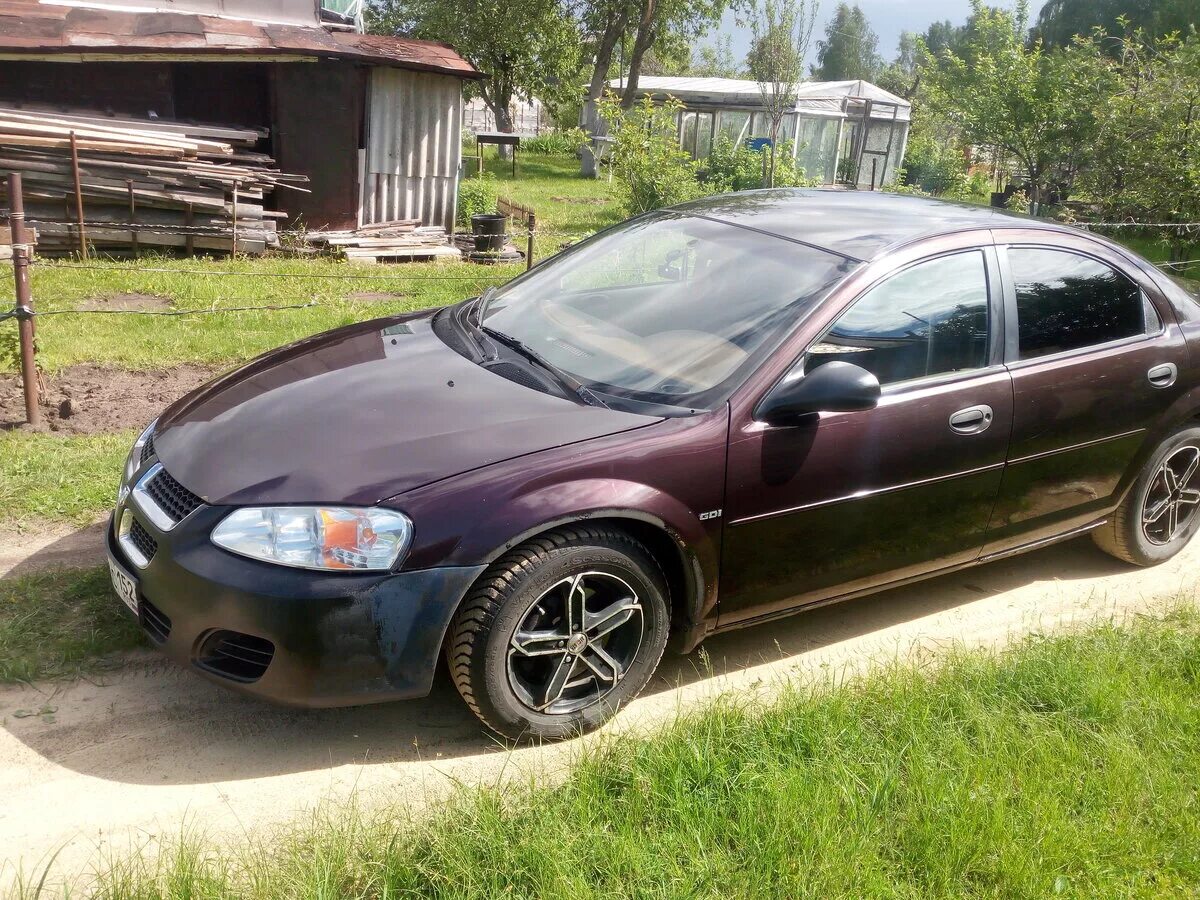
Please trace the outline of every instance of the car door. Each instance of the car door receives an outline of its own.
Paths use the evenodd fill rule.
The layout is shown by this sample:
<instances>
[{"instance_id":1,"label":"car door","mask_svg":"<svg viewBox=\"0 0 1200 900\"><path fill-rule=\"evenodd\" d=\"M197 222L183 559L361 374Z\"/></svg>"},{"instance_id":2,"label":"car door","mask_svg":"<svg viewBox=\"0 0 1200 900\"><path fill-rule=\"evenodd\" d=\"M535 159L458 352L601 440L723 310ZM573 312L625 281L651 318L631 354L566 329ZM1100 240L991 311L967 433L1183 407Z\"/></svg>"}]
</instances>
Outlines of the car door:
<instances>
[{"instance_id":1,"label":"car door","mask_svg":"<svg viewBox=\"0 0 1200 900\"><path fill-rule=\"evenodd\" d=\"M1184 389L1176 376L1186 369L1186 345L1169 306L1152 281L1106 245L1083 237L1054 234L1051 245L1046 232L995 231L1005 285L1008 334L1006 358L1014 386L1013 432L1008 463L988 534L987 555L1094 524L1118 499L1113 495L1148 438L1148 432Z\"/></svg>"},{"instance_id":2,"label":"car door","mask_svg":"<svg viewBox=\"0 0 1200 900\"><path fill-rule=\"evenodd\" d=\"M843 289L850 297L826 301L834 310L797 349L806 374L830 359L851 362L874 373L882 384L882 398L873 410L813 414L796 426L776 427L754 420L753 403L735 398L732 409L723 546L719 620L722 627L977 558L1001 478L1011 424L1012 382L1003 364L1003 296L993 248L958 240L939 255L914 254L905 262Z\"/></svg>"}]
</instances>

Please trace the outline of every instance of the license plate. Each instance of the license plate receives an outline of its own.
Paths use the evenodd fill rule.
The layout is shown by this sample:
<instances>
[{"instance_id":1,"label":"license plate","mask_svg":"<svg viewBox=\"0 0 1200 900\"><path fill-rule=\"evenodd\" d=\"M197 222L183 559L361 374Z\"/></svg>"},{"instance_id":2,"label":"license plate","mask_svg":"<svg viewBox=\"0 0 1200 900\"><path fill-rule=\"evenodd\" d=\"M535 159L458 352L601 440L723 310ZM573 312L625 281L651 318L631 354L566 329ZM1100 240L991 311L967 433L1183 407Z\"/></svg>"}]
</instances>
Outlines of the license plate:
<instances>
[{"instance_id":1,"label":"license plate","mask_svg":"<svg viewBox=\"0 0 1200 900\"><path fill-rule=\"evenodd\" d=\"M109 560L110 577L115 591L118 596L129 608L135 616L139 613L136 581L114 562Z\"/></svg>"}]
</instances>

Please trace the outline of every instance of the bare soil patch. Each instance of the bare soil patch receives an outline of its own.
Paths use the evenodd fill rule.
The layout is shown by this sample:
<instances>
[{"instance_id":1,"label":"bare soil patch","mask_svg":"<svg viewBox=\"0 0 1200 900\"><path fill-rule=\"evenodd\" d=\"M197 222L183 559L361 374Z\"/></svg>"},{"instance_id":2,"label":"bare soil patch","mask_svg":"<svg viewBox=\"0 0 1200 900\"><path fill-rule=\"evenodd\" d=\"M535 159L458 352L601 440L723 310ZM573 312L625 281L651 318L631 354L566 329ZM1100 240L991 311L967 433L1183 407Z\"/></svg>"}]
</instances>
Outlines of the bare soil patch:
<instances>
[{"instance_id":1,"label":"bare soil patch","mask_svg":"<svg viewBox=\"0 0 1200 900\"><path fill-rule=\"evenodd\" d=\"M172 402L212 378L216 370L206 366L186 365L163 370L132 371L88 364L69 367L58 374L42 376L41 403L44 423L41 429L66 434L93 434L119 431L143 427ZM25 429L23 397L20 379L15 375L0 375L0 430Z\"/></svg>"},{"instance_id":2,"label":"bare soil patch","mask_svg":"<svg viewBox=\"0 0 1200 900\"><path fill-rule=\"evenodd\" d=\"M89 298L78 305L80 309L92 311L100 310L123 311L144 311L148 312L170 310L173 306L173 302L170 298L157 295L134 293L122 293L113 295Z\"/></svg>"},{"instance_id":3,"label":"bare soil patch","mask_svg":"<svg viewBox=\"0 0 1200 900\"><path fill-rule=\"evenodd\" d=\"M353 302L378 303L394 302L406 298L407 294L400 292L380 292L364 291L362 292L354 292L347 294L345 299Z\"/></svg>"}]
</instances>

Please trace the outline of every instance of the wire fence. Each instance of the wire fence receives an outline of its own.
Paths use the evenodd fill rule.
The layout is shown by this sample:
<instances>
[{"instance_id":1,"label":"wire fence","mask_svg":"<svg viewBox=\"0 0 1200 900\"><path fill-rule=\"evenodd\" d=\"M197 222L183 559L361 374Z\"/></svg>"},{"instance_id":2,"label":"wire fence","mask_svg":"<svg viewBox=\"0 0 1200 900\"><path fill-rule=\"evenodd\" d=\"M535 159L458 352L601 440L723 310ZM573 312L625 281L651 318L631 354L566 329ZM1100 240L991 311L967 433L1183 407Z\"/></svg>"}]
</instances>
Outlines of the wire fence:
<instances>
[{"instance_id":1,"label":"wire fence","mask_svg":"<svg viewBox=\"0 0 1200 900\"><path fill-rule=\"evenodd\" d=\"M245 271L214 268L184 268L161 265L130 265L124 260L113 258L109 263L48 260L30 257L29 266L43 270L81 270L125 273L130 276L159 274L208 278L308 280L312 281L401 283L442 282L470 285L494 284L498 279L496 271L479 266L478 271L466 273L392 271L388 272L279 272ZM248 304L172 310L80 308L41 310L18 306L0 313L0 320L69 315L116 315L181 317L244 312L289 311L331 306L329 302L311 300L297 303ZM1200 235L1200 222L1147 222L1125 220L1070 223L1084 230L1126 229L1169 230L1179 235ZM158 227L136 222L97 222L84 225L146 233L230 234L229 225L174 225ZM507 239L556 237L576 241L593 233L538 227L531 229L514 228L506 235ZM1198 258L1163 262L1156 264L1163 271L1186 273L1200 265ZM281 229L273 232L276 236L300 238L311 236L313 232L301 229ZM26 224L36 227L44 223L31 219Z\"/></svg>"}]
</instances>

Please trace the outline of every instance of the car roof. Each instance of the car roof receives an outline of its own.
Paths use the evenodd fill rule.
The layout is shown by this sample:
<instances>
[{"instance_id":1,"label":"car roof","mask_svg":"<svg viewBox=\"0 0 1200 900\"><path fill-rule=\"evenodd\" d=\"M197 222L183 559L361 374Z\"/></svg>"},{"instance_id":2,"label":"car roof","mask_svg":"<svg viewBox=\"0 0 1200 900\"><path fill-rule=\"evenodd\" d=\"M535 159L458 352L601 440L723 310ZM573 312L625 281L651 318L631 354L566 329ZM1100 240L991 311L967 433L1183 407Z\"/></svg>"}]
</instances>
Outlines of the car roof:
<instances>
[{"instance_id":1,"label":"car roof","mask_svg":"<svg viewBox=\"0 0 1200 900\"><path fill-rule=\"evenodd\" d=\"M857 261L870 261L890 247L922 237L975 228L1020 227L1066 232L1067 227L989 207L885 192L826 189L776 188L713 196L670 207L675 210L727 222L824 249Z\"/></svg>"}]
</instances>

